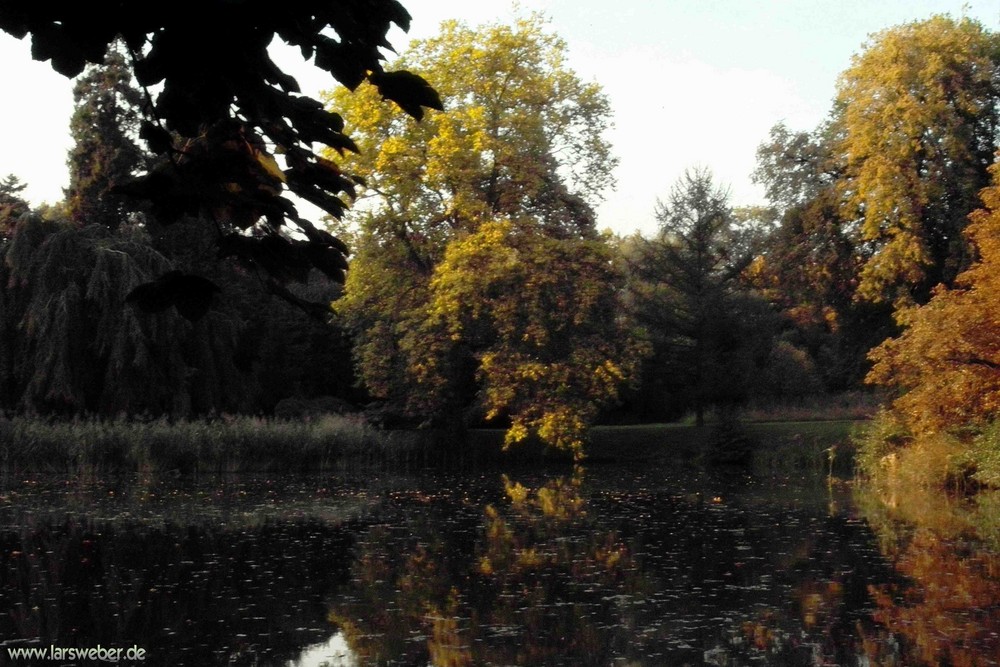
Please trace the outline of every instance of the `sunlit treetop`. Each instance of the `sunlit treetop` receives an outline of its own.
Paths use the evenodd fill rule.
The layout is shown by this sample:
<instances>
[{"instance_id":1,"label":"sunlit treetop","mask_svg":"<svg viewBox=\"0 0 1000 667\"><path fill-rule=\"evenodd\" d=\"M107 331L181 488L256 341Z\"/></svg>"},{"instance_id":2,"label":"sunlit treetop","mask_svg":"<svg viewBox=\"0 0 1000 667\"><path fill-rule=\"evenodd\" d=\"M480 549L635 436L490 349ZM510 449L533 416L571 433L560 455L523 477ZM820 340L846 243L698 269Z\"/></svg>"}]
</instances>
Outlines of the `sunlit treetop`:
<instances>
[{"instance_id":1,"label":"sunlit treetop","mask_svg":"<svg viewBox=\"0 0 1000 667\"><path fill-rule=\"evenodd\" d=\"M267 50L276 38L300 49L302 56L352 90L366 80L417 119L426 107L441 108L440 98L424 80L405 71L385 72L383 50L392 49L385 35L393 24L408 30L410 16L396 0L286 0L278 5L252 0L180 0L170 3L142 3L113 0L73 3L38 0L5 0L0 6L0 28L18 38L30 35L33 58L50 62L56 71L70 78L79 75L88 63L102 63L109 44L119 36L124 40L135 77L149 94L140 136L165 160L143 180L134 184L127 192L150 200L162 223L190 214L213 217L223 235L254 230L252 237L227 249L274 275L270 268L284 267L284 274L300 275L303 261L342 281L347 249L339 241L300 217L287 195L290 191L337 217L346 209L345 195L352 196L354 183L333 161L317 156L313 144L329 146L340 152L357 150L353 141L344 133L342 117L301 92L295 79L275 65ZM308 246L276 241L291 230L306 238ZM274 156L284 156L280 167Z\"/></svg>"},{"instance_id":2,"label":"sunlit treetop","mask_svg":"<svg viewBox=\"0 0 1000 667\"><path fill-rule=\"evenodd\" d=\"M543 15L519 18L513 25L494 24L472 27L453 21L444 22L437 37L414 42L396 64L420 73L433 82L445 103L446 112L430 114L421 124L408 123L399 110L381 103L379 90L363 84L354 94L340 88L327 97L333 108L341 110L362 151L345 162L352 172L364 176L372 219L359 217L366 232L375 235L380 243L395 243L404 237L416 253L438 261L445 243L456 234L475 231L483 221L506 219L554 236L593 236L595 224L592 208L614 184L613 171L617 162L605 137L611 118L610 105L599 84L584 81L566 65L567 44L549 30Z\"/></svg>"},{"instance_id":3,"label":"sunlit treetop","mask_svg":"<svg viewBox=\"0 0 1000 667\"><path fill-rule=\"evenodd\" d=\"M848 203L846 215L857 220L861 238L869 247L869 257L860 274L859 296L872 301L891 301L900 306L927 301L931 289L940 282L949 285L968 262L969 255L961 233L969 213L978 207L977 193L989 183L987 170L993 159L1000 128L1000 37L973 20L936 16L928 20L903 25L878 33L840 78L835 111L841 134L838 150L847 164L841 184Z\"/></svg>"}]
</instances>

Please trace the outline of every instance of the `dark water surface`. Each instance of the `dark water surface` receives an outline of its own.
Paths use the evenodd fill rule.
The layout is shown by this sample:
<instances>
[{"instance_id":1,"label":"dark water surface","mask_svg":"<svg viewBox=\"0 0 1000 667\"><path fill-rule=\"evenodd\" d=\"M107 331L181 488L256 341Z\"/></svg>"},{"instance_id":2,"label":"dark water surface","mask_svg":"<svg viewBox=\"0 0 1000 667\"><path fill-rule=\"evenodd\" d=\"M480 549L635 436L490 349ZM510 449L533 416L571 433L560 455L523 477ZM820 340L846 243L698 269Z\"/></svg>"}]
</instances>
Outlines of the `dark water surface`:
<instances>
[{"instance_id":1,"label":"dark water surface","mask_svg":"<svg viewBox=\"0 0 1000 667\"><path fill-rule=\"evenodd\" d=\"M9 648L143 648L146 665L433 665L437 667L487 665L1000 665L1000 499L989 495L970 502L862 491L823 479L755 479L742 474L707 474L692 470L596 466L583 470L318 476L63 480L45 477L8 481L0 490L0 665L54 665L72 662L12 657Z\"/></svg>"}]
</instances>

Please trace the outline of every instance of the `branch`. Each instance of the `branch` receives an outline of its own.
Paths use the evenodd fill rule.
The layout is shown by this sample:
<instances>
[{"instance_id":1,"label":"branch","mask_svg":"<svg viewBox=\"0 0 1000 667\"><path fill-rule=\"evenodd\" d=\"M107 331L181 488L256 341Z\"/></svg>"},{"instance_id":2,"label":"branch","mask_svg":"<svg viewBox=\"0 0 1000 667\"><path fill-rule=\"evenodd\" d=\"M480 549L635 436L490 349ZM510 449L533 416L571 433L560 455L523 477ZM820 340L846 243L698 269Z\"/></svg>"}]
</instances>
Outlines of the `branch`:
<instances>
[{"instance_id":1,"label":"branch","mask_svg":"<svg viewBox=\"0 0 1000 667\"><path fill-rule=\"evenodd\" d=\"M993 362L986 359L975 357L966 358L946 357L943 361L965 365L974 365L983 366L992 370L1000 371L1000 363Z\"/></svg>"}]
</instances>

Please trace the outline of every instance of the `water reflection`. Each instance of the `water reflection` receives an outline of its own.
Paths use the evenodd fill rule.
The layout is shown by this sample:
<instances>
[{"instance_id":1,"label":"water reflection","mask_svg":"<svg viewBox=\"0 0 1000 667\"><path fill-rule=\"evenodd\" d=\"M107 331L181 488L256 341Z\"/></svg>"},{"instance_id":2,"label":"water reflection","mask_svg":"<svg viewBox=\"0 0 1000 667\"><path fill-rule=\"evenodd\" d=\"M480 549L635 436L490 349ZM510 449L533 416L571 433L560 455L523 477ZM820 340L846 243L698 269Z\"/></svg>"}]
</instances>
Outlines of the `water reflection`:
<instances>
[{"instance_id":1,"label":"water reflection","mask_svg":"<svg viewBox=\"0 0 1000 667\"><path fill-rule=\"evenodd\" d=\"M556 478L532 489L503 477L504 499L464 512L453 506L446 515L462 517L460 521L440 521L433 510L403 517L405 530L386 524L375 526L359 540L360 550L350 590L331 605L331 620L341 628L354 654L365 664L432 664L438 667L455 667L478 664L609 664L626 652L630 637L627 598L640 593L645 585L627 543L588 515L581 492L582 469L569 476Z\"/></svg>"},{"instance_id":2,"label":"water reflection","mask_svg":"<svg viewBox=\"0 0 1000 667\"><path fill-rule=\"evenodd\" d=\"M717 480L706 488L647 486L649 480L633 480L630 487L604 479L588 485L578 469L574 474L532 484L502 478L503 498L473 511L444 510L448 516L463 516L460 522L438 520L433 511L411 514L404 512L362 535L350 588L331 605L331 617L362 664L394 665L551 664L749 664L762 659L774 664L851 664L863 651L858 632L870 632L875 623L864 610L870 605L869 582L893 579L862 521L838 514L828 515L830 497L775 504L776 494L744 489L731 499L722 494L735 480Z\"/></svg>"},{"instance_id":3,"label":"water reflection","mask_svg":"<svg viewBox=\"0 0 1000 667\"><path fill-rule=\"evenodd\" d=\"M185 487L137 484L127 488L111 482L90 487L51 482L22 484L0 500L0 664L8 664L7 647L143 647L152 665L281 664L297 658L304 647L327 640L331 632L326 619L326 599L333 590L347 580L358 519L345 510L336 522L323 519L348 507L343 500L326 503L317 486L307 493L298 484L294 492L265 479L246 484L217 483ZM253 506L264 510L274 500L288 500L279 518L277 511L248 512ZM306 496L313 496L315 515L300 514Z\"/></svg>"},{"instance_id":4,"label":"water reflection","mask_svg":"<svg viewBox=\"0 0 1000 667\"><path fill-rule=\"evenodd\" d=\"M274 665L282 667L393 665L469 666L474 665L996 665L1000 644L1000 495L982 495L975 504L888 489L854 493L846 485L608 467L549 475L533 472L395 477L99 481L77 484L42 479L16 484L0 493L0 664L11 664L4 649L13 646L142 646L151 656L146 665Z\"/></svg>"},{"instance_id":5,"label":"water reflection","mask_svg":"<svg viewBox=\"0 0 1000 667\"><path fill-rule=\"evenodd\" d=\"M959 500L940 494L928 494L905 489L891 489L888 495L869 489L860 499L886 554L899 572L908 579L905 585L877 583L869 587L877 607L873 615L876 620L905 640L912 656L928 664L945 664L957 667L1000 664L1000 551L995 540L1000 524L1000 493L981 494L975 501Z\"/></svg>"}]
</instances>

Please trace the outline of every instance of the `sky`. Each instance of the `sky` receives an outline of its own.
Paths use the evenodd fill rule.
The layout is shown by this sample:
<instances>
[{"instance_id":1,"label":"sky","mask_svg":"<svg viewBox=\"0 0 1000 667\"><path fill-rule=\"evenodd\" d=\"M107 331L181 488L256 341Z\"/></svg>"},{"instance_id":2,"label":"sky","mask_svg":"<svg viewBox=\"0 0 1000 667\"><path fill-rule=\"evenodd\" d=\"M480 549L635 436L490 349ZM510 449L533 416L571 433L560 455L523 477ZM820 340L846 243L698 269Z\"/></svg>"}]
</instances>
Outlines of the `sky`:
<instances>
[{"instance_id":1,"label":"sky","mask_svg":"<svg viewBox=\"0 0 1000 667\"><path fill-rule=\"evenodd\" d=\"M543 12L551 27L568 45L568 63L582 80L599 82L610 101L614 126L607 135L620 162L612 174L617 184L598 208L598 226L622 234L655 231L654 208L688 167L711 169L718 184L729 188L732 205L762 204L762 189L751 180L756 150L774 124L784 122L791 130L813 130L827 115L836 91L836 81L871 35L893 26L939 14L973 17L991 31L1000 30L1000 0L613 0L522 0L517 4L463 0L401 0L414 19L409 34L394 32L389 39L401 52L411 39L433 36L442 20L459 19L471 25L512 20L518 13ZM30 60L29 38L19 41L0 31L0 90L8 91L0 108L0 176L12 173L28 184L27 197L34 205L59 201L69 180L65 160L70 144L68 126L72 108L72 84L45 64ZM334 84L314 68L303 66L293 71L305 93L317 94Z\"/></svg>"}]
</instances>

